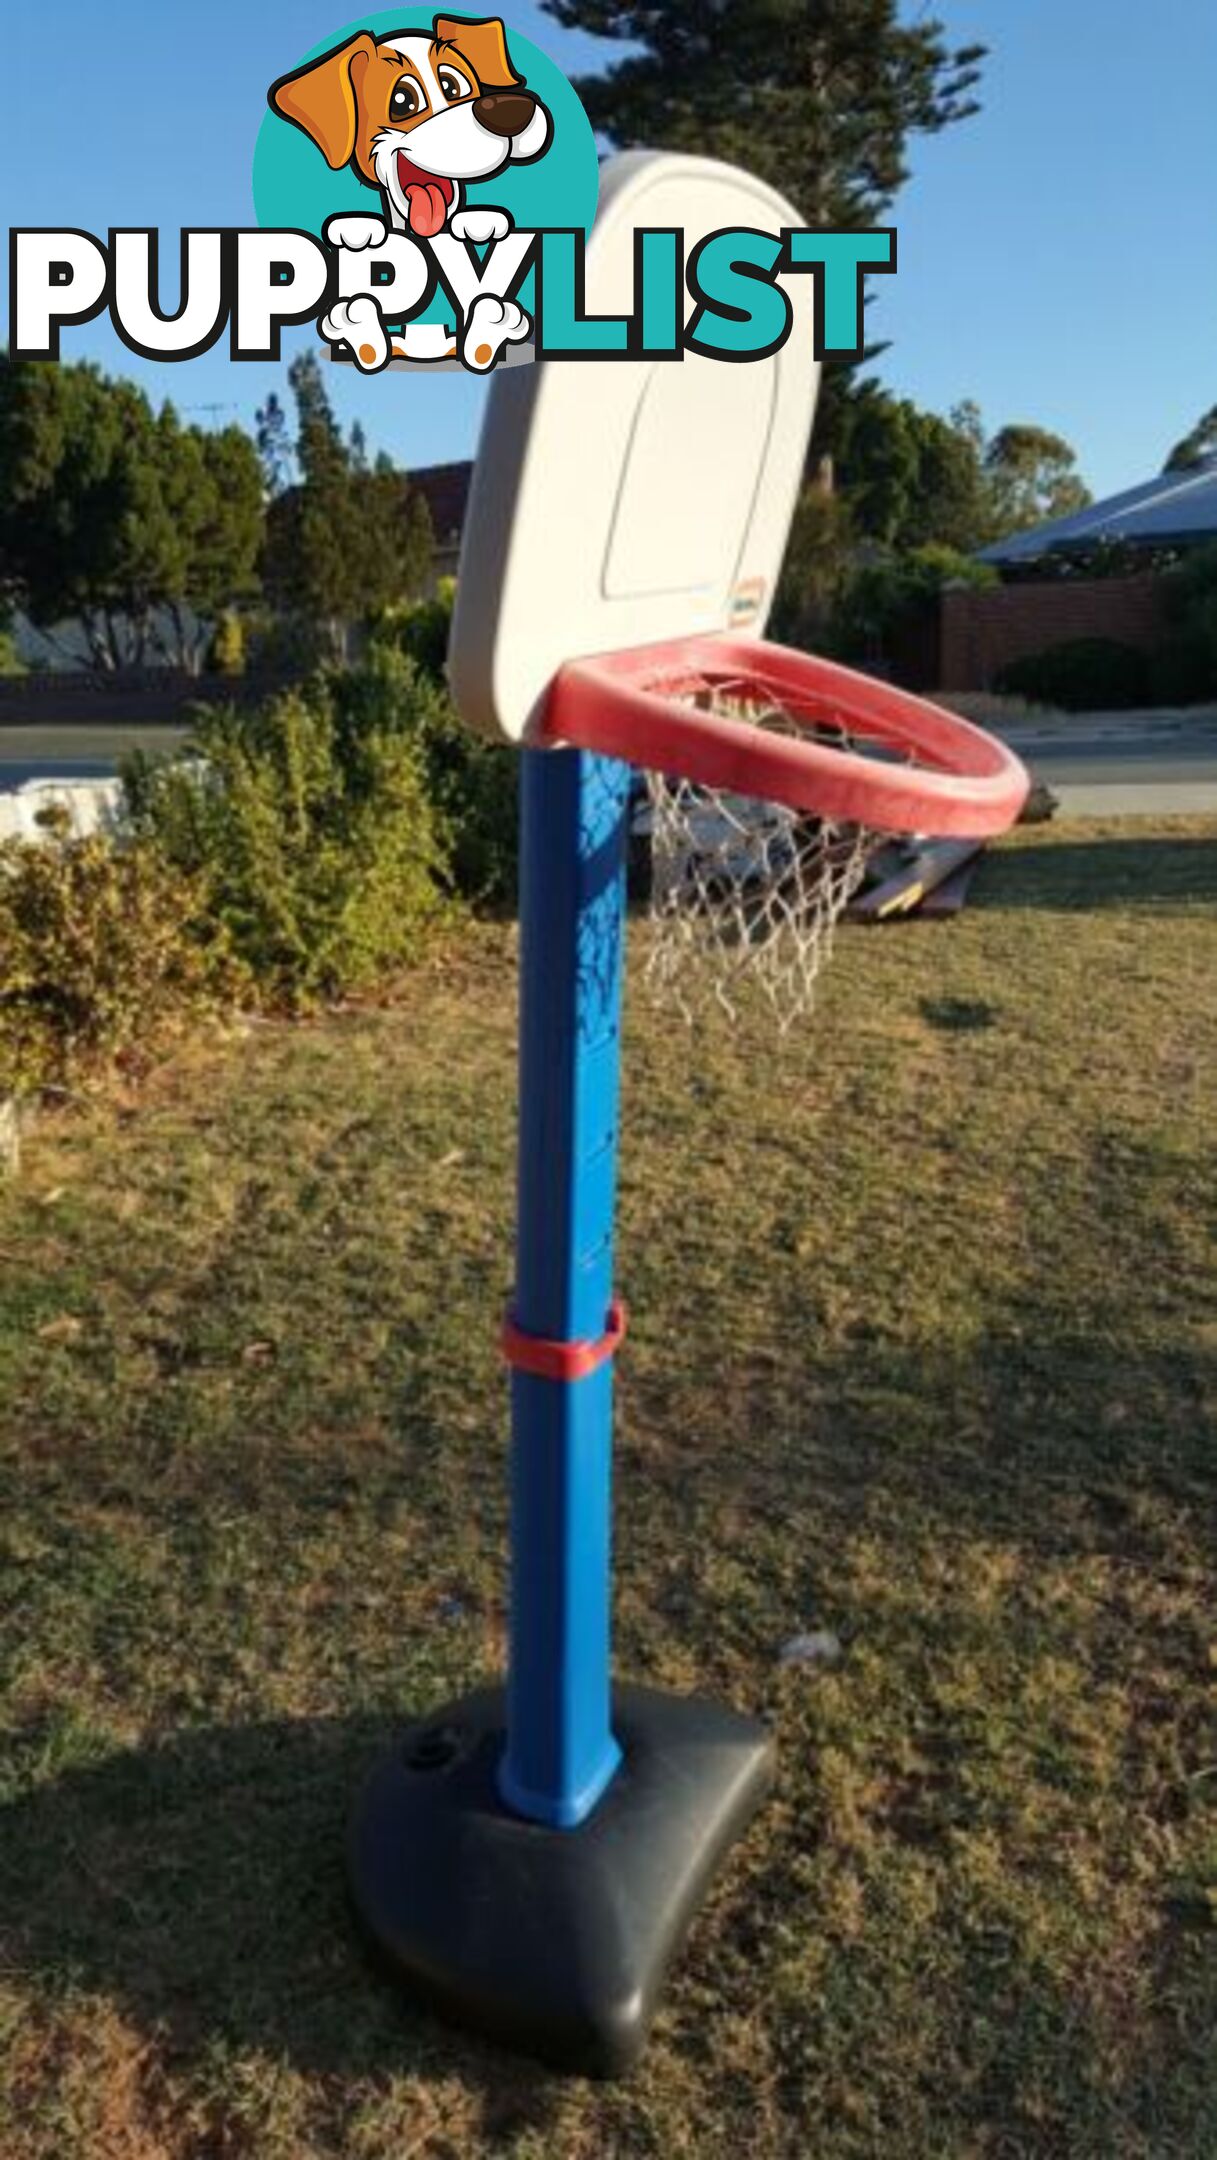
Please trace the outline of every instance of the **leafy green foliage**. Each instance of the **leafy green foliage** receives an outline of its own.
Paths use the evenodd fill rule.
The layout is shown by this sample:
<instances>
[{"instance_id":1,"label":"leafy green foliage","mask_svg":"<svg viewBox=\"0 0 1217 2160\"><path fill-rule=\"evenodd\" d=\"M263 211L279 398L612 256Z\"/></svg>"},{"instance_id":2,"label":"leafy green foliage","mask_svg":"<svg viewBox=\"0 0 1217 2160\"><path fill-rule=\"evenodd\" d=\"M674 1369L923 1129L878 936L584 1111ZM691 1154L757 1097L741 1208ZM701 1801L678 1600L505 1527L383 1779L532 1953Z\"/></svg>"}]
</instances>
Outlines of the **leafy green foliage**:
<instances>
[{"instance_id":1,"label":"leafy green foliage","mask_svg":"<svg viewBox=\"0 0 1217 2160\"><path fill-rule=\"evenodd\" d=\"M372 622L371 633L375 640L395 645L415 663L418 668L438 682L444 681L455 594L455 578L445 577L437 580L434 592L426 597L386 605Z\"/></svg>"},{"instance_id":2,"label":"leafy green foliage","mask_svg":"<svg viewBox=\"0 0 1217 2160\"><path fill-rule=\"evenodd\" d=\"M218 620L207 655L207 667L210 672L225 676L236 676L243 673L245 665L245 627L241 616L235 609L225 609Z\"/></svg>"},{"instance_id":3,"label":"leafy green foliage","mask_svg":"<svg viewBox=\"0 0 1217 2160\"><path fill-rule=\"evenodd\" d=\"M996 675L994 685L997 692L1070 711L1126 710L1147 703L1150 692L1150 667L1144 652L1112 639L1094 637L1059 642L1039 653L1010 663Z\"/></svg>"},{"instance_id":4,"label":"leafy green foliage","mask_svg":"<svg viewBox=\"0 0 1217 2160\"><path fill-rule=\"evenodd\" d=\"M930 614L944 586L961 583L984 588L998 583L996 572L972 558L942 545L924 545L901 556L889 555L859 564L842 587L829 629L829 646L840 658L870 665L887 665L895 658L898 640L920 619Z\"/></svg>"},{"instance_id":5,"label":"leafy green foliage","mask_svg":"<svg viewBox=\"0 0 1217 2160\"><path fill-rule=\"evenodd\" d=\"M404 736L419 757L452 888L461 898L477 905L503 906L515 895L518 854L518 751L475 735L460 718L440 677L423 658L446 652L452 592L442 592L433 600L402 611L397 621L383 620L362 665L332 677L332 693L345 726L355 731Z\"/></svg>"},{"instance_id":6,"label":"leafy green foliage","mask_svg":"<svg viewBox=\"0 0 1217 2160\"><path fill-rule=\"evenodd\" d=\"M277 488L268 504L263 569L268 598L291 619L322 631L322 649L333 658L347 658L351 627L423 585L431 557L431 529L425 501L384 459L369 468L360 435L346 443L334 417L315 354L307 351L294 361L288 375L298 411L293 465L300 475L298 486L280 485L286 471L281 408L271 423L268 407L260 417L260 440L268 477Z\"/></svg>"},{"instance_id":7,"label":"leafy green foliage","mask_svg":"<svg viewBox=\"0 0 1217 2160\"><path fill-rule=\"evenodd\" d=\"M360 667L318 675L304 687L252 710L201 709L190 753L174 760L132 756L124 769L130 837L71 839L60 818L41 843L9 842L0 850L0 1092L62 1084L119 1055L145 1054L167 1030L209 1005L239 1001L270 1010L307 1010L345 994L379 989L420 958L459 894L482 901L506 899L515 885L517 756L469 735L440 684L390 645L377 644Z\"/></svg>"},{"instance_id":8,"label":"leafy green foliage","mask_svg":"<svg viewBox=\"0 0 1217 2160\"><path fill-rule=\"evenodd\" d=\"M0 353L0 598L22 606L36 625L48 631L67 618L80 620L94 666L103 671L157 657L197 667L221 609L256 590L256 564L262 529L262 480L253 444L236 426L216 432L184 427L169 404L155 414L142 392L129 382L110 382L90 363L49 366L14 362Z\"/></svg>"},{"instance_id":9,"label":"leafy green foliage","mask_svg":"<svg viewBox=\"0 0 1217 2160\"><path fill-rule=\"evenodd\" d=\"M292 482L296 472L295 446L287 413L277 393L273 391L268 395L265 405L256 411L256 443L268 495L274 497L283 493Z\"/></svg>"},{"instance_id":10,"label":"leafy green foliage","mask_svg":"<svg viewBox=\"0 0 1217 2160\"><path fill-rule=\"evenodd\" d=\"M1164 706L1197 704L1217 700L1217 625L1197 624L1174 628L1152 655L1150 663L1150 690L1153 704Z\"/></svg>"},{"instance_id":11,"label":"leafy green foliage","mask_svg":"<svg viewBox=\"0 0 1217 2160\"><path fill-rule=\"evenodd\" d=\"M544 0L544 9L562 25L628 48L614 64L574 81L593 124L615 147L654 146L716 157L760 175L786 196L807 224L836 230L881 224L908 176L908 144L913 136L934 135L976 113L983 45L950 46L941 22L923 8L912 21L896 0L750 0L749 6L689 5L687 0ZM816 453L839 453L851 371L835 363L824 370L816 434ZM957 538L933 531L920 537Z\"/></svg>"},{"instance_id":12,"label":"leafy green foliage","mask_svg":"<svg viewBox=\"0 0 1217 2160\"><path fill-rule=\"evenodd\" d=\"M1162 586L1169 630L1152 662L1152 684L1155 700L1167 704L1184 704L1217 699L1217 544L1199 548L1163 577Z\"/></svg>"},{"instance_id":13,"label":"leafy green foliage","mask_svg":"<svg viewBox=\"0 0 1217 2160\"><path fill-rule=\"evenodd\" d=\"M1199 548L1184 558L1163 581L1163 591L1168 615L1171 620L1182 623L1193 620L1217 601L1217 542Z\"/></svg>"},{"instance_id":14,"label":"leafy green foliage","mask_svg":"<svg viewBox=\"0 0 1217 2160\"><path fill-rule=\"evenodd\" d=\"M1170 452L1163 469L1167 472L1184 472L1198 468L1217 457L1217 405L1213 405L1202 417L1195 426Z\"/></svg>"},{"instance_id":15,"label":"leafy green foliage","mask_svg":"<svg viewBox=\"0 0 1217 2160\"><path fill-rule=\"evenodd\" d=\"M835 447L797 505L774 616L775 634L794 642L839 651L847 657L883 658L888 631L926 605L947 579L991 583L993 574L975 563L969 552L994 535L996 521L983 459L984 433L976 407L963 404L945 420L892 395L870 378L836 398Z\"/></svg>"},{"instance_id":16,"label":"leafy green foliage","mask_svg":"<svg viewBox=\"0 0 1217 2160\"><path fill-rule=\"evenodd\" d=\"M796 505L770 624L771 634L779 641L811 649L822 646L829 638L829 625L849 576L856 541L850 506L841 495L826 492L820 485L805 487Z\"/></svg>"},{"instance_id":17,"label":"leafy green foliage","mask_svg":"<svg viewBox=\"0 0 1217 2160\"><path fill-rule=\"evenodd\" d=\"M994 536L997 528L991 489L982 460L983 438L975 408L961 407L947 420L893 396L873 380L866 380L841 400L833 450L836 482L848 502L857 533L868 540L898 551L937 542L962 550L976 548Z\"/></svg>"},{"instance_id":18,"label":"leafy green foliage","mask_svg":"<svg viewBox=\"0 0 1217 2160\"><path fill-rule=\"evenodd\" d=\"M429 708L427 722L420 739L427 770L429 790L445 837L450 873L457 892L473 904L497 907L510 906L517 888L519 752L512 746L487 740L469 730L446 696Z\"/></svg>"},{"instance_id":19,"label":"leafy green foliage","mask_svg":"<svg viewBox=\"0 0 1217 2160\"><path fill-rule=\"evenodd\" d=\"M206 879L171 864L153 840L116 846L104 834L72 838L63 812L46 814L43 840L9 840L0 845L0 1095L74 1084L113 1058L147 1050L173 1025L205 1008L237 982L222 932L208 919Z\"/></svg>"},{"instance_id":20,"label":"leafy green foliage","mask_svg":"<svg viewBox=\"0 0 1217 2160\"><path fill-rule=\"evenodd\" d=\"M1076 452L1062 437L1039 426L1021 423L1003 426L986 446L983 465L990 489L997 530L1001 536L1032 528L1047 521L1084 509L1093 498L1076 470Z\"/></svg>"},{"instance_id":21,"label":"leafy green foliage","mask_svg":"<svg viewBox=\"0 0 1217 2160\"><path fill-rule=\"evenodd\" d=\"M870 378L831 390L826 425L816 427L816 456L830 455L834 487L845 502L856 540L899 553L939 544L966 554L1009 532L1084 505L1090 498L1076 471L1075 451L1059 437L1030 426L1004 427L987 440L979 408L966 400L945 417L922 410Z\"/></svg>"},{"instance_id":22,"label":"leafy green foliage","mask_svg":"<svg viewBox=\"0 0 1217 2160\"><path fill-rule=\"evenodd\" d=\"M656 146L717 157L757 173L785 194L809 224L851 229L878 222L907 178L908 137L935 133L974 113L983 46L948 47L941 23L929 16L905 23L895 0L823 0L812 9L801 0L752 0L748 7L691 6L684 0L545 0L545 11L563 25L632 47L607 72L578 78L575 85L594 125L619 146Z\"/></svg>"},{"instance_id":23,"label":"leafy green foliage","mask_svg":"<svg viewBox=\"0 0 1217 2160\"><path fill-rule=\"evenodd\" d=\"M404 727L388 728L377 710L360 712L354 681L322 677L257 709L204 711L194 734L195 756L163 763L132 759L124 773L135 828L190 877L206 877L211 905L261 1004L304 1010L349 991L369 989L416 959L444 911L445 853L440 820L432 810L421 748Z\"/></svg>"}]
</instances>

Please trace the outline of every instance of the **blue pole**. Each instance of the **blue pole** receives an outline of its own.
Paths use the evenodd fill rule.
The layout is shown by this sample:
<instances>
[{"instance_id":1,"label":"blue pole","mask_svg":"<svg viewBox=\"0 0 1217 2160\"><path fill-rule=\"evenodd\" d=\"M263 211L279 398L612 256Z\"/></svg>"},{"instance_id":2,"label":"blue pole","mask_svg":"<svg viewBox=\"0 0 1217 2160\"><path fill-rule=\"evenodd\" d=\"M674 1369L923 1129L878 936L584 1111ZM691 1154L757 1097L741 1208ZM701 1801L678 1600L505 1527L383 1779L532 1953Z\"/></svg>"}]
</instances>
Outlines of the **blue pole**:
<instances>
[{"instance_id":1,"label":"blue pole","mask_svg":"<svg viewBox=\"0 0 1217 2160\"><path fill-rule=\"evenodd\" d=\"M519 1166L516 1276L511 1320L526 1344L545 1344L562 1360L562 1346L603 1342L612 1300L626 854L630 769L617 761L573 749L521 753ZM621 1760L610 1722L610 1528L612 1361L608 1356L582 1378L551 1378L517 1364L512 1376L511 1587L507 1742L498 1782L513 1811L552 1827L574 1827L591 1812Z\"/></svg>"}]
</instances>

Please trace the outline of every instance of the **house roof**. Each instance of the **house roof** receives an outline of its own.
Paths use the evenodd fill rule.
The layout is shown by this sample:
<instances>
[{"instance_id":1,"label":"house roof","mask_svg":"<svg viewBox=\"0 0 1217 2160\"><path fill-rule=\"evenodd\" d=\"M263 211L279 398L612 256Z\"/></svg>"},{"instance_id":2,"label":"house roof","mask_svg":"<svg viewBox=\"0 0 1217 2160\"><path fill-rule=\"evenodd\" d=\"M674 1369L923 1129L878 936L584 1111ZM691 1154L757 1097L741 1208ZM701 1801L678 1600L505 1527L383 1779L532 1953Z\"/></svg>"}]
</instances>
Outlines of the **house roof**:
<instances>
[{"instance_id":1,"label":"house roof","mask_svg":"<svg viewBox=\"0 0 1217 2160\"><path fill-rule=\"evenodd\" d=\"M444 547L456 545L461 537L473 468L472 461L465 460L412 470L409 475L410 485L422 494L428 504L436 546Z\"/></svg>"},{"instance_id":2,"label":"house roof","mask_svg":"<svg viewBox=\"0 0 1217 2160\"><path fill-rule=\"evenodd\" d=\"M979 559L999 566L1029 564L1049 554L1113 544L1159 549L1190 546L1217 539L1217 458L1198 466L1168 473L1072 514L1002 540L981 551Z\"/></svg>"}]
</instances>

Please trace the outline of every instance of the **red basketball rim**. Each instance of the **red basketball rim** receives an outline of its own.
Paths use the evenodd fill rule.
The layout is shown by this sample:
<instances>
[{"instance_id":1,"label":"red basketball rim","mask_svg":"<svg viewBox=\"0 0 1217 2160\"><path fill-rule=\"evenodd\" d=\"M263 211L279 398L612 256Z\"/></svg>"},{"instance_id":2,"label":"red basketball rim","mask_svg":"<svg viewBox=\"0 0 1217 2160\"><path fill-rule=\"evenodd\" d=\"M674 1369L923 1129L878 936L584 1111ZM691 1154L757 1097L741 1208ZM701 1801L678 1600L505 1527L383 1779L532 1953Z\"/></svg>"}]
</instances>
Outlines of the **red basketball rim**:
<instances>
[{"instance_id":1,"label":"red basketball rim","mask_svg":"<svg viewBox=\"0 0 1217 2160\"><path fill-rule=\"evenodd\" d=\"M770 643L710 635L574 661L561 668L551 686L537 740L550 746L562 743L614 755L631 763L743 796L779 802L811 814L885 831L982 838L1002 832L1015 822L1028 793L1029 778L1021 762L1003 743L946 709L831 662ZM771 730L679 701L693 692L718 687L736 697L763 699L796 727L835 726L909 762L892 763L858 750Z\"/></svg>"}]
</instances>

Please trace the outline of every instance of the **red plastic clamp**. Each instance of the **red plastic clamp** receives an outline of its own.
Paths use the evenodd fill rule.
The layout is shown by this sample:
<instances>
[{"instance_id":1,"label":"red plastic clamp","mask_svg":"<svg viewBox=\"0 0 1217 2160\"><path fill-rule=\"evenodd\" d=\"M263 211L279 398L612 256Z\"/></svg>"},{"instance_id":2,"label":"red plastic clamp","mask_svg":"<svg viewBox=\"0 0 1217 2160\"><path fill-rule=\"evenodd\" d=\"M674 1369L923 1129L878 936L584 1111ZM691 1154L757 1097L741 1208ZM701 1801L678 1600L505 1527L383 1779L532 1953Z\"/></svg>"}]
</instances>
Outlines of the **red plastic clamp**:
<instances>
[{"instance_id":1,"label":"red plastic clamp","mask_svg":"<svg viewBox=\"0 0 1217 2160\"><path fill-rule=\"evenodd\" d=\"M538 1337L520 1329L509 1311L503 1324L501 1346L504 1357L513 1368L537 1377L570 1383L584 1378L615 1354L625 1336L627 1324L626 1308L622 1301L614 1300L609 1307L605 1331L599 1339L556 1340Z\"/></svg>"}]
</instances>

